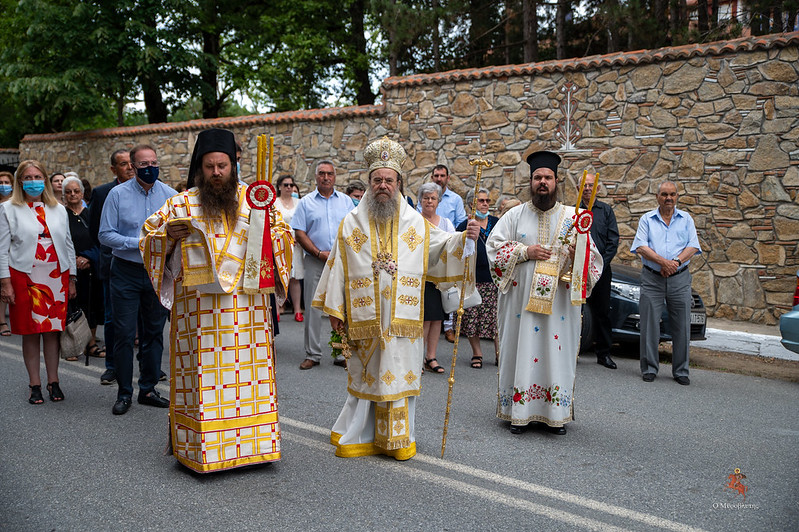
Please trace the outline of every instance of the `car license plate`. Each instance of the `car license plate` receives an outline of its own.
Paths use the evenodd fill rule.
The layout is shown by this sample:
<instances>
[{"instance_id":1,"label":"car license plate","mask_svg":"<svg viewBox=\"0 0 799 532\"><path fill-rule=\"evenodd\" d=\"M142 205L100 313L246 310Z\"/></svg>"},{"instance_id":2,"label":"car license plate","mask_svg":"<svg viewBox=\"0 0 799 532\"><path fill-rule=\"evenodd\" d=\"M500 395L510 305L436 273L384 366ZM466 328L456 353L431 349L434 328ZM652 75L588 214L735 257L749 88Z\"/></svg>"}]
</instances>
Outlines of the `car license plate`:
<instances>
[{"instance_id":1,"label":"car license plate","mask_svg":"<svg viewBox=\"0 0 799 532\"><path fill-rule=\"evenodd\" d=\"M705 324L706 320L706 314L702 313L693 313L691 314L690 323L693 324Z\"/></svg>"}]
</instances>

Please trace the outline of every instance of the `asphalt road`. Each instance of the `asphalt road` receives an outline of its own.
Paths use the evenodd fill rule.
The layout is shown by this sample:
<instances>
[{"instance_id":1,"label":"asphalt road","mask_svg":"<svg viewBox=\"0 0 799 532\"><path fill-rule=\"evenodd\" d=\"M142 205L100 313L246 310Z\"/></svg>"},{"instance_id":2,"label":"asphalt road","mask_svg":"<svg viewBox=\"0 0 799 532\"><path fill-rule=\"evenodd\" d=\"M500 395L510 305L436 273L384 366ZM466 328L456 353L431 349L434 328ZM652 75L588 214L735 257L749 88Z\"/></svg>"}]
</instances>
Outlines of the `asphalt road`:
<instances>
[{"instance_id":1,"label":"asphalt road","mask_svg":"<svg viewBox=\"0 0 799 532\"><path fill-rule=\"evenodd\" d=\"M799 384L693 369L689 388L671 381L668 365L653 384L641 381L636 360L620 358L616 372L598 366L590 355L579 360L575 404L576 420L565 437L532 431L514 437L496 417L496 369L492 364L479 371L468 367L470 348L461 342L446 457L439 459L447 388L445 376L425 373L416 421L418 456L404 463L386 457L336 458L328 434L345 399L346 374L328 358L310 372L297 369L303 357L301 326L285 315L276 344L283 459L276 464L205 475L193 474L163 453L167 436L167 411L136 404L125 417L110 414L117 387L99 385L102 362L93 358L90 364L61 362L61 382L67 401L31 407L18 336L0 340L0 529L17 531L66 530L222 530L237 529L288 530L512 530L544 528L548 530L795 530L799 515ZM736 467L745 475L746 499L724 487ZM442 340L437 359L448 367L453 346Z\"/></svg>"}]
</instances>

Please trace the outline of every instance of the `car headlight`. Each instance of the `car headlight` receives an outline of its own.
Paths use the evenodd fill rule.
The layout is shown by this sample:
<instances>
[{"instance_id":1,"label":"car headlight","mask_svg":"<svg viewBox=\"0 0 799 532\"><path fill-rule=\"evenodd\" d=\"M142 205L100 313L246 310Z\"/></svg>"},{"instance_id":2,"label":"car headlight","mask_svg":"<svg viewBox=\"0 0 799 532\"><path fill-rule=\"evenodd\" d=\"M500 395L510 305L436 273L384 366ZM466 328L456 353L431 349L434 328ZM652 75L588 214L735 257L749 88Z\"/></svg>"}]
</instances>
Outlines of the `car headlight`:
<instances>
[{"instance_id":1,"label":"car headlight","mask_svg":"<svg viewBox=\"0 0 799 532\"><path fill-rule=\"evenodd\" d=\"M635 301L638 301L640 298L640 286L615 281L611 281L611 290L622 297Z\"/></svg>"}]
</instances>

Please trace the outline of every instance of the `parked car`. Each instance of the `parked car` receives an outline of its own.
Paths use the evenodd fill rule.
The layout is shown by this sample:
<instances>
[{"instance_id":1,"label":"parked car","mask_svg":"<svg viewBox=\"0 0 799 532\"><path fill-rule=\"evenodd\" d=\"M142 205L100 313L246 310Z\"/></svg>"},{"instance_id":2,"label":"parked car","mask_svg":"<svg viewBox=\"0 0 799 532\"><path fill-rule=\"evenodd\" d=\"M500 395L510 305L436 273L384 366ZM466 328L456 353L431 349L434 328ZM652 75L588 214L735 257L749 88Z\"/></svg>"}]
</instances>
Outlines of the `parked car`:
<instances>
[{"instance_id":1,"label":"parked car","mask_svg":"<svg viewBox=\"0 0 799 532\"><path fill-rule=\"evenodd\" d=\"M612 268L610 312L610 317L612 329L612 341L621 343L638 344L640 337L640 319L639 306L641 275L641 268L614 264ZM703 301L697 292L692 289L691 320L691 340L704 340L706 329L706 311ZM593 343L595 325L588 305L583 305L583 320L581 334L581 351L588 350ZM668 313L665 308L661 320L660 341L671 341Z\"/></svg>"},{"instance_id":2,"label":"parked car","mask_svg":"<svg viewBox=\"0 0 799 532\"><path fill-rule=\"evenodd\" d=\"M781 343L788 349L799 354L799 271L797 271L797 282L793 299L793 310L780 316L780 329L782 337Z\"/></svg>"}]
</instances>

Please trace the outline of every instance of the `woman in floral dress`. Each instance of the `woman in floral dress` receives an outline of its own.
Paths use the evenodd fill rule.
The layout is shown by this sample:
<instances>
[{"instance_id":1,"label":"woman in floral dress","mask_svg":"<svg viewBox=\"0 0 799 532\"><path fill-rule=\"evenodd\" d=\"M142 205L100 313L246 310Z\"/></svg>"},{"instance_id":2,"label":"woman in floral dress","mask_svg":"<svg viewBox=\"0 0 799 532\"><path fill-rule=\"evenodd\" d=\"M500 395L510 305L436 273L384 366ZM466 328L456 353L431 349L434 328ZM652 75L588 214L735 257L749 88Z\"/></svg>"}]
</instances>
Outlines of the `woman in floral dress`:
<instances>
[{"instance_id":1,"label":"woman in floral dress","mask_svg":"<svg viewBox=\"0 0 799 532\"><path fill-rule=\"evenodd\" d=\"M11 332L23 336L22 345L23 357L29 376L30 404L43 404L40 375L40 352L43 351L48 382L47 388L51 401L61 401L65 397L59 386L58 370L59 356L59 333L65 329L67 297L75 297L76 261L65 207L57 201L44 168L38 161L28 160L21 163L16 172L11 199L3 204L0 213L0 298L9 305Z\"/></svg>"}]
</instances>

